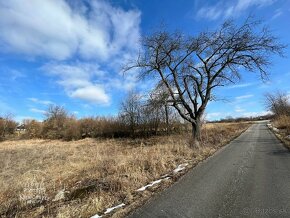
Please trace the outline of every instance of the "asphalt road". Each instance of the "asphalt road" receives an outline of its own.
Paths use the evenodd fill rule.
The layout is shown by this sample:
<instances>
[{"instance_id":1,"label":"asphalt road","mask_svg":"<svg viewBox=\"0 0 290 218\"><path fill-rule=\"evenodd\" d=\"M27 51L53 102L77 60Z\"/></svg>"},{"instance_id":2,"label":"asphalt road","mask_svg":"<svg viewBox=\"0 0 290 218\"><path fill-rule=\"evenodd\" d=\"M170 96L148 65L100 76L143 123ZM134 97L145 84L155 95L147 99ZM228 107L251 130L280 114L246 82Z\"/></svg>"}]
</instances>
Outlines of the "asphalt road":
<instances>
[{"instance_id":1,"label":"asphalt road","mask_svg":"<svg viewBox=\"0 0 290 218\"><path fill-rule=\"evenodd\" d=\"M208 218L215 217L290 217L290 154L267 127L265 122L261 122L253 125L239 137L207 160L196 167L189 172L178 182L151 200L146 204L135 211L128 217L144 217L149 218L160 217L170 217L174 218L179 217L197 218L202 217Z\"/></svg>"}]
</instances>

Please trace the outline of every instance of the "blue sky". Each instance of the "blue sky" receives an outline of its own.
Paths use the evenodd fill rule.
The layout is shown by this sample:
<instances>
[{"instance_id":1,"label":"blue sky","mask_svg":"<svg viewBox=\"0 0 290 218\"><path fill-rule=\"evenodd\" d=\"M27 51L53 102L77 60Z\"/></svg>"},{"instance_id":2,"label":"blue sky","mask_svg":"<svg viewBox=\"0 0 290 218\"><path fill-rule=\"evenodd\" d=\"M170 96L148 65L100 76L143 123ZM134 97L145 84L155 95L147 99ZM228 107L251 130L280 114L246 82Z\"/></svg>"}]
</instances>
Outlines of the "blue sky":
<instances>
[{"instance_id":1,"label":"blue sky","mask_svg":"<svg viewBox=\"0 0 290 218\"><path fill-rule=\"evenodd\" d=\"M41 120L44 112L50 103L61 105L78 117L102 115L116 115L121 101L129 90L135 89L142 93L146 92L152 85L151 81L138 81L134 70L124 75L121 70L124 63L135 57L140 49L139 39L144 35L149 34L162 23L166 24L169 30L180 30L188 34L198 34L199 31L217 28L225 19L233 18L238 22L243 20L250 14L264 21L283 44L290 44L290 0L229 0L211 1L169 0L165 1L143 0L79 1L51 0L30 0L29 2L21 0L0 1L0 114L10 113L14 114L16 120L33 118ZM290 69L289 62L290 52L289 47L284 51L287 58L273 57L269 80L265 83L259 80L259 75L243 71L242 79L239 83L217 90L216 95L220 101L212 102L208 105L206 114L208 119L217 119L228 116L253 116L266 113L263 103L263 94L278 89L290 93Z\"/></svg>"}]
</instances>

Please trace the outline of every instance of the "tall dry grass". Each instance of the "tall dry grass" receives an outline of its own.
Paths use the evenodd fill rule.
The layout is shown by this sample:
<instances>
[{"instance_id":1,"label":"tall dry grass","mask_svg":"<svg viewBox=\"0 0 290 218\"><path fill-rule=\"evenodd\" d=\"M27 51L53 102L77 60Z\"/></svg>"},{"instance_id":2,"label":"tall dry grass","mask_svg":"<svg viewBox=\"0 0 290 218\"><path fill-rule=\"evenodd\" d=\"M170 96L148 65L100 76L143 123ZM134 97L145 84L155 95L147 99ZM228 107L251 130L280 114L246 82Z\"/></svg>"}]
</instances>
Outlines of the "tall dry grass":
<instances>
[{"instance_id":1,"label":"tall dry grass","mask_svg":"<svg viewBox=\"0 0 290 218\"><path fill-rule=\"evenodd\" d=\"M290 115L286 116L288 115L284 115L286 114L282 115L276 116L273 122L274 127L278 128L279 129L278 131L280 132L274 132L279 139L283 142L288 149L290 149Z\"/></svg>"},{"instance_id":2,"label":"tall dry grass","mask_svg":"<svg viewBox=\"0 0 290 218\"><path fill-rule=\"evenodd\" d=\"M171 171L179 164L186 162L192 165L214 153L220 147L247 128L250 124L242 123L232 123L230 124L210 124L204 127L201 147L193 149L188 146L188 135L177 135L153 137L148 139L86 139L77 141L67 142L56 140L30 140L8 141L0 143L0 217L89 217L95 214L104 212L105 208L124 202L128 205L147 195L145 191L142 195L135 190ZM122 210L114 216L123 216Z\"/></svg>"},{"instance_id":3,"label":"tall dry grass","mask_svg":"<svg viewBox=\"0 0 290 218\"><path fill-rule=\"evenodd\" d=\"M277 116L274 120L274 126L279 129L284 130L285 133L289 135L290 135L290 116L284 115L279 115L281 116Z\"/></svg>"}]
</instances>

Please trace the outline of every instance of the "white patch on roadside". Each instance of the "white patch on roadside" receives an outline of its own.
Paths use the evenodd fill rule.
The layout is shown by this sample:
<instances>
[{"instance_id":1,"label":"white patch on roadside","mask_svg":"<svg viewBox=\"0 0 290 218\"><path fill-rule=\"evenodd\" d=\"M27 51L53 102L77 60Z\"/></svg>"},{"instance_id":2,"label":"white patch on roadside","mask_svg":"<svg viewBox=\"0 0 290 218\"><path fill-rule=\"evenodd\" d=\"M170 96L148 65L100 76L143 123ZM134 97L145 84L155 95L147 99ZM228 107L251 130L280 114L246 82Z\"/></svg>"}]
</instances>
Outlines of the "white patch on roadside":
<instances>
[{"instance_id":1,"label":"white patch on roadside","mask_svg":"<svg viewBox=\"0 0 290 218\"><path fill-rule=\"evenodd\" d=\"M105 213L103 214L107 214L114 210L122 207L126 205L123 203L121 204L120 204L116 206L106 209Z\"/></svg>"},{"instance_id":2,"label":"white patch on roadside","mask_svg":"<svg viewBox=\"0 0 290 218\"><path fill-rule=\"evenodd\" d=\"M163 180L166 180L170 178L169 176L164 178L163 178L152 182L147 185L142 187L136 190L139 191L145 191L148 187L152 187L154 185L159 183Z\"/></svg>"},{"instance_id":3,"label":"white patch on roadside","mask_svg":"<svg viewBox=\"0 0 290 218\"><path fill-rule=\"evenodd\" d=\"M173 171L174 174L179 172L185 169L185 167L189 164L186 163L184 164L177 165L179 166L175 169Z\"/></svg>"},{"instance_id":4,"label":"white patch on roadside","mask_svg":"<svg viewBox=\"0 0 290 218\"><path fill-rule=\"evenodd\" d=\"M90 218L100 218L103 217L98 215L98 214L95 215Z\"/></svg>"}]
</instances>

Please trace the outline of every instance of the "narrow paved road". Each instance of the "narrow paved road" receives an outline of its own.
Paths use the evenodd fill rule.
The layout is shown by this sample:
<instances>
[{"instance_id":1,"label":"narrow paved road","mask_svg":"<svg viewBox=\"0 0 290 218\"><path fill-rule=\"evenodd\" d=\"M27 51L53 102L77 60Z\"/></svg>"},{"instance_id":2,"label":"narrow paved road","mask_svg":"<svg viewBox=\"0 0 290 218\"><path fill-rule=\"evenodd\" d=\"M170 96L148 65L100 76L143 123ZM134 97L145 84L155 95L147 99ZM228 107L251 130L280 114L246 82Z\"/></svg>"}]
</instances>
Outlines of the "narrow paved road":
<instances>
[{"instance_id":1,"label":"narrow paved road","mask_svg":"<svg viewBox=\"0 0 290 218\"><path fill-rule=\"evenodd\" d=\"M243 134L215 155L192 170L177 183L153 199L148 203L134 212L128 217L146 217L150 218L159 217L171 217L175 218L180 217L196 218L203 217L207 218L216 217L290 217L290 154L267 127L265 122L261 122L253 125Z\"/></svg>"}]
</instances>

